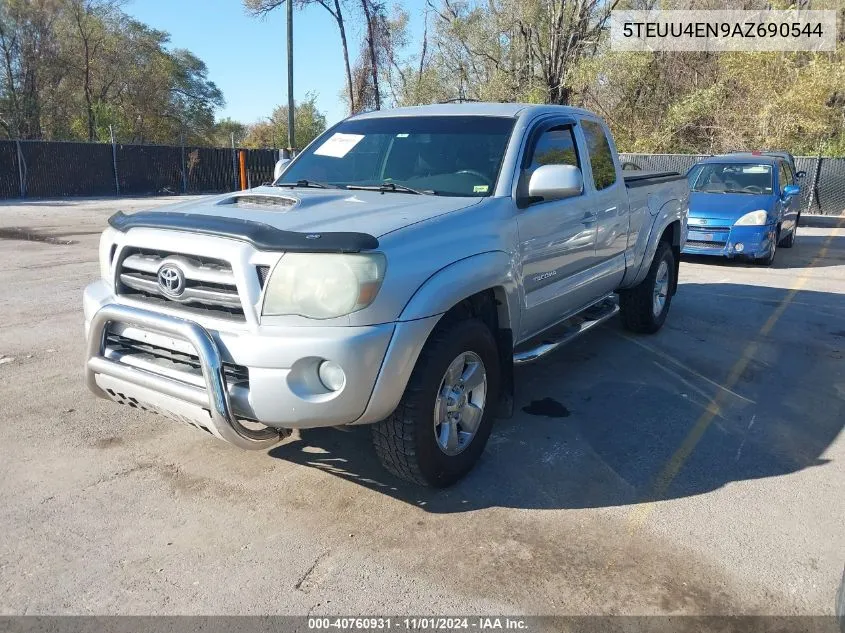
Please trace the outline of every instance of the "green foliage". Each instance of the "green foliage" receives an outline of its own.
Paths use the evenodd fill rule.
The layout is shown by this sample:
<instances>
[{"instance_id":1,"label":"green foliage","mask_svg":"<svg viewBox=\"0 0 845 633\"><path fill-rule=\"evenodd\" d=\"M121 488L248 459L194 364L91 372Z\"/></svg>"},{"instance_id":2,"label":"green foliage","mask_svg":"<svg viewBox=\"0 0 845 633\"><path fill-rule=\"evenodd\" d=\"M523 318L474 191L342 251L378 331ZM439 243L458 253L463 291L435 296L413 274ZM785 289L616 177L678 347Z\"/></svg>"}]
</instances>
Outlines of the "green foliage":
<instances>
[{"instance_id":1,"label":"green foliage","mask_svg":"<svg viewBox=\"0 0 845 633\"><path fill-rule=\"evenodd\" d=\"M183 136L187 143L209 143L214 131L214 110L224 104L222 93L209 79L206 64L187 50L168 48L169 36L132 19L122 11L115 0L3 0L0 4L0 135L11 138L42 138L48 140L75 140L108 141L110 124L120 142L178 143Z\"/></svg>"},{"instance_id":2,"label":"green foliage","mask_svg":"<svg viewBox=\"0 0 845 633\"><path fill-rule=\"evenodd\" d=\"M589 108L604 117L612 128L620 152L713 153L742 149L786 149L795 154L845 155L845 49L842 36L836 53L782 52L758 53L723 53L685 52L622 53L609 50L605 19L609 8L642 8L638 2L586 0L431 0L426 32L416 54L401 62L402 72L391 77L391 91L398 105L424 104L454 99L512 102L569 104ZM845 17L840 0L808 0L804 8L840 10L840 25ZM727 9L736 7L728 0L708 0L706 8ZM667 0L660 7L683 9L689 4ZM748 9L766 8L765 0L749 0ZM792 1L778 0L773 8L790 8Z\"/></svg>"},{"instance_id":3,"label":"green foliage","mask_svg":"<svg viewBox=\"0 0 845 633\"><path fill-rule=\"evenodd\" d=\"M569 148L551 147L541 152L537 152L534 156L534 161L538 166L551 165L567 165L578 166L578 160L574 149Z\"/></svg>"},{"instance_id":4,"label":"green foliage","mask_svg":"<svg viewBox=\"0 0 845 633\"><path fill-rule=\"evenodd\" d=\"M248 132L248 126L242 123L229 118L225 118L215 123L213 131L211 135L211 145L218 147L225 147L231 145L233 136L236 145L240 146L243 142Z\"/></svg>"},{"instance_id":5,"label":"green foliage","mask_svg":"<svg viewBox=\"0 0 845 633\"><path fill-rule=\"evenodd\" d=\"M271 148L288 147L288 109L286 105L275 108L271 116L267 119L250 126L243 142L243 146L251 148ZM295 104L294 113L294 128L296 136L295 141L296 148L303 148L326 129L326 117L316 107L317 93L309 92L303 100Z\"/></svg>"},{"instance_id":6,"label":"green foliage","mask_svg":"<svg viewBox=\"0 0 845 633\"><path fill-rule=\"evenodd\" d=\"M580 66L578 80L583 96L580 104L603 115L611 125L620 151L668 153L715 153L745 149L785 149L796 155L845 155L845 52L841 48L835 53L782 52L756 53L604 53Z\"/></svg>"}]
</instances>

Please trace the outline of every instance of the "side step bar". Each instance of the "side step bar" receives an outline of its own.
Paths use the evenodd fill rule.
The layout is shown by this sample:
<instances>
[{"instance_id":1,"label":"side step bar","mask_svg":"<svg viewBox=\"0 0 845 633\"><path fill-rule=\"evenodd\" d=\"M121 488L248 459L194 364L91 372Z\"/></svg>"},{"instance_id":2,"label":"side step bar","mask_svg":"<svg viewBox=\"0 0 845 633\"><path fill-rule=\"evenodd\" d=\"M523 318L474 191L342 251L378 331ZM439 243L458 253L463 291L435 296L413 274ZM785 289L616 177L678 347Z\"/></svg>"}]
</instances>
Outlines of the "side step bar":
<instances>
[{"instance_id":1,"label":"side step bar","mask_svg":"<svg viewBox=\"0 0 845 633\"><path fill-rule=\"evenodd\" d=\"M537 345L525 350L514 352L513 362L516 366L536 361L587 332L611 318L619 312L619 306L614 298L608 297L572 317L573 324L553 340L544 339Z\"/></svg>"}]
</instances>

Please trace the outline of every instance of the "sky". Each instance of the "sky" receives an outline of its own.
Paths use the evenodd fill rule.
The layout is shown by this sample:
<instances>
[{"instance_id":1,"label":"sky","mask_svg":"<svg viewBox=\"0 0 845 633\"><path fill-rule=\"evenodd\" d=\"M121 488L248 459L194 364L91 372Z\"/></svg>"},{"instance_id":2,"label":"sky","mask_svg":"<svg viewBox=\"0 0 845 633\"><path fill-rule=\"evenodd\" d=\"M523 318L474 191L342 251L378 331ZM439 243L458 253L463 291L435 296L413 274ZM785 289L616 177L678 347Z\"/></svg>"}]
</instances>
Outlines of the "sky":
<instances>
[{"instance_id":1,"label":"sky","mask_svg":"<svg viewBox=\"0 0 845 633\"><path fill-rule=\"evenodd\" d=\"M123 7L127 13L154 28L170 32L170 48L187 48L207 64L210 78L222 91L227 103L217 114L218 118L230 117L245 123L252 123L271 114L273 108L287 101L286 19L284 7L277 9L265 19L254 18L246 14L240 0L132 0ZM317 108L325 114L329 125L347 116L346 105L339 96L345 85L343 58L336 22L326 10L318 5L294 12L294 98L300 101L308 91L317 92ZM347 15L347 33L352 63L357 56L363 28ZM421 6L424 0L407 0L404 4L411 13L410 34L422 28Z\"/></svg>"}]
</instances>

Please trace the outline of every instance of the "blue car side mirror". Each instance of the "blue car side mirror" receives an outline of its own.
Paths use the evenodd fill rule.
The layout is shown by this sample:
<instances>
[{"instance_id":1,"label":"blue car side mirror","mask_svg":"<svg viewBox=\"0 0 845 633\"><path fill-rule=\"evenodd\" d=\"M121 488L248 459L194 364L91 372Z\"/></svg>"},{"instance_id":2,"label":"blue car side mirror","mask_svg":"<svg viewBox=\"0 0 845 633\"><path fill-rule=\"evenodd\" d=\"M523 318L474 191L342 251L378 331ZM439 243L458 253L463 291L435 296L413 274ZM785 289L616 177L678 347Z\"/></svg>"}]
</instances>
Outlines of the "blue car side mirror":
<instances>
[{"instance_id":1,"label":"blue car side mirror","mask_svg":"<svg viewBox=\"0 0 845 633\"><path fill-rule=\"evenodd\" d=\"M794 196L800 193L800 186L796 185L786 185L783 189L783 197L785 198L789 197Z\"/></svg>"}]
</instances>

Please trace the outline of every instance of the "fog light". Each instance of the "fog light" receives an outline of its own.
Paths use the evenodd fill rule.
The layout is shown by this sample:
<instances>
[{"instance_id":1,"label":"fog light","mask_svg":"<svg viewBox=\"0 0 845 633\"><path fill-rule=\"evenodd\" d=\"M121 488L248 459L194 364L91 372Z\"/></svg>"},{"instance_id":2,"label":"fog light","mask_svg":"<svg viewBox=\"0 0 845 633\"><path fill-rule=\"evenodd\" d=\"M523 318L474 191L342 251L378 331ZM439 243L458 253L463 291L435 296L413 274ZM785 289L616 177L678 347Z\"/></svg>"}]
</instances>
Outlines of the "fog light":
<instances>
[{"instance_id":1,"label":"fog light","mask_svg":"<svg viewBox=\"0 0 845 633\"><path fill-rule=\"evenodd\" d=\"M345 381L345 375L341 367L332 361L323 361L318 368L318 375L320 380L324 387L330 391L336 392L343 388Z\"/></svg>"},{"instance_id":2,"label":"fog light","mask_svg":"<svg viewBox=\"0 0 845 633\"><path fill-rule=\"evenodd\" d=\"M739 253L743 252L744 248L744 245L741 243L736 243L734 247L734 250Z\"/></svg>"}]
</instances>

